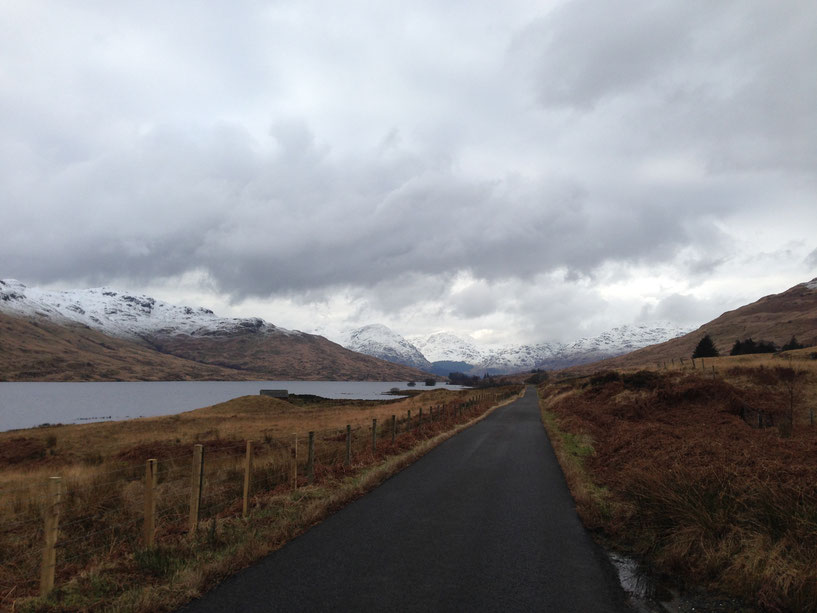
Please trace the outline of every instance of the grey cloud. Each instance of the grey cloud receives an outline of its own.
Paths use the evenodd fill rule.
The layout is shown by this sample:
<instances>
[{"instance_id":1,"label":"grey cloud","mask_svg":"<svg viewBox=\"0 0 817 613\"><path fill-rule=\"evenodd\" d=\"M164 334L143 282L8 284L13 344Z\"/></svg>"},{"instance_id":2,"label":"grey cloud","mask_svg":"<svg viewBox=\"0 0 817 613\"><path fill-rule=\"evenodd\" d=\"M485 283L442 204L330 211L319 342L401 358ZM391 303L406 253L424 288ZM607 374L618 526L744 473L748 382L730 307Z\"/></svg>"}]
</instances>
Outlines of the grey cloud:
<instances>
[{"instance_id":1,"label":"grey cloud","mask_svg":"<svg viewBox=\"0 0 817 613\"><path fill-rule=\"evenodd\" d=\"M370 286L407 273L437 275L464 269L488 281L515 275L524 278L560 267L586 274L605 261L667 261L699 235L698 207L677 208L646 202L626 202L623 195L598 196L571 184L546 185L529 181L470 182L445 168L433 168L409 153L383 164L374 153L370 160L348 167L330 157L303 123L275 127L273 140L259 143L238 127L226 125L192 135L172 131L152 133L131 149L66 168L55 176L42 175L4 195L10 202L28 192L39 198L32 207L14 214L20 227L37 228L52 239L33 252L24 234L0 247L18 275L46 281L76 277L103 279L115 272L137 279L170 277L199 266L205 267L222 290L238 297L343 285Z\"/></svg>"},{"instance_id":2,"label":"grey cloud","mask_svg":"<svg viewBox=\"0 0 817 613\"><path fill-rule=\"evenodd\" d=\"M501 290L490 287L482 284L477 284L469 287L452 295L448 301L452 308L455 314L466 319L471 319L496 312L499 306L499 301L497 295Z\"/></svg>"},{"instance_id":3,"label":"grey cloud","mask_svg":"<svg viewBox=\"0 0 817 613\"><path fill-rule=\"evenodd\" d=\"M740 306L741 302L720 297L707 299L700 299L693 296L674 293L662 298L655 306L645 306L642 310L639 320L648 322L655 321L668 321L680 326L698 326L717 317L727 310Z\"/></svg>"},{"instance_id":4,"label":"grey cloud","mask_svg":"<svg viewBox=\"0 0 817 613\"><path fill-rule=\"evenodd\" d=\"M581 328L594 315L579 304L590 304L600 314L611 306L588 289L610 263L625 271L655 267L699 284L745 256L747 238L778 224L795 240L808 240L815 221L817 84L809 69L817 51L817 12L810 2L632 2L627 9L577 0L537 18L528 2L446 4L419 2L406 9L351 2L337 8L321 3L273 4L246 2L204 10L193 3L101 4L85 10L67 2L46 10L30 3L0 10L0 197L5 231L0 246L0 274L32 283L103 284L114 278L143 286L198 270L234 304L251 297L286 296L296 302L342 291L384 313L408 315L410 307L430 301L452 316L480 321L503 313L521 328L557 329L553 317ZM477 289L452 295L449 284L463 270L480 282ZM542 294L524 289L543 282L558 286Z\"/></svg>"},{"instance_id":5,"label":"grey cloud","mask_svg":"<svg viewBox=\"0 0 817 613\"><path fill-rule=\"evenodd\" d=\"M575 0L534 23L518 37L510 53L528 64L533 87L541 105L563 107L590 114L600 105L610 107L607 113L636 128L630 137L651 148L693 150L705 155L710 169L716 172L786 168L809 174L813 181L817 158L817 147L810 135L817 131L817 81L810 77L811 58L817 56L817 9L809 2L773 3L757 0L734 2L698 2L640 1L623 6Z\"/></svg>"},{"instance_id":6,"label":"grey cloud","mask_svg":"<svg viewBox=\"0 0 817 613\"><path fill-rule=\"evenodd\" d=\"M515 41L513 50L534 60L538 97L544 105L575 107L584 110L590 109L603 99L641 87L674 66L690 48L692 35L684 26L690 15L703 7L698 3L644 2L625 5L601 4L587 0L576 0L566 4L529 26Z\"/></svg>"},{"instance_id":7,"label":"grey cloud","mask_svg":"<svg viewBox=\"0 0 817 613\"><path fill-rule=\"evenodd\" d=\"M815 249L807 256L805 260L805 264L813 268L817 271L817 249Z\"/></svg>"}]
</instances>

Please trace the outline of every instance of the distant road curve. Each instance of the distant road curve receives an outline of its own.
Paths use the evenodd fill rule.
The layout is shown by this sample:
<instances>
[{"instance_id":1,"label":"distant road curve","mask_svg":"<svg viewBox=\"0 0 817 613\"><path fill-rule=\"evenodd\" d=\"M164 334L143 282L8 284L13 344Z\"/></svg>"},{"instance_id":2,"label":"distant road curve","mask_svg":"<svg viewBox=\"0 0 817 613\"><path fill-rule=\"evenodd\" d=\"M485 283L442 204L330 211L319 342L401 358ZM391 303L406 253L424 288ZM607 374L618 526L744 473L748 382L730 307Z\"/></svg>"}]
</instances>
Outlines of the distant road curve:
<instances>
[{"instance_id":1,"label":"distant road curve","mask_svg":"<svg viewBox=\"0 0 817 613\"><path fill-rule=\"evenodd\" d=\"M524 396L449 440L391 479L253 566L241 572L181 610L186 613L294 611L540 611L558 613L616 613L630 611L613 569L581 525L560 469L540 420L535 388L529 387Z\"/></svg>"}]
</instances>

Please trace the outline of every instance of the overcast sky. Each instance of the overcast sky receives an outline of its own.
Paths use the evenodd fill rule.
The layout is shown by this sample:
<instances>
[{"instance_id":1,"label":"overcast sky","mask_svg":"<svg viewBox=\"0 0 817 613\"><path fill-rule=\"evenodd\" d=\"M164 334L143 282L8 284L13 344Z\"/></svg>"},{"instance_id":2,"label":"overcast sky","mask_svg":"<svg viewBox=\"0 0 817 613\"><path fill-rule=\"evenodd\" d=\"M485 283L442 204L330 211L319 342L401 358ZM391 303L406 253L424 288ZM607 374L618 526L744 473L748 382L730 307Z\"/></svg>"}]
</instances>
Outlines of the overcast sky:
<instances>
[{"instance_id":1,"label":"overcast sky","mask_svg":"<svg viewBox=\"0 0 817 613\"><path fill-rule=\"evenodd\" d=\"M140 2L0 0L0 277L56 289L108 286L148 293L171 302L207 306L223 315L260 316L275 324L334 337L341 329L380 322L407 336L449 329L487 344L573 339L623 324L666 320L696 326L732 308L817 276L817 5L813 1L727 0L529 2L484 0L213 2L146 0Z\"/></svg>"}]
</instances>

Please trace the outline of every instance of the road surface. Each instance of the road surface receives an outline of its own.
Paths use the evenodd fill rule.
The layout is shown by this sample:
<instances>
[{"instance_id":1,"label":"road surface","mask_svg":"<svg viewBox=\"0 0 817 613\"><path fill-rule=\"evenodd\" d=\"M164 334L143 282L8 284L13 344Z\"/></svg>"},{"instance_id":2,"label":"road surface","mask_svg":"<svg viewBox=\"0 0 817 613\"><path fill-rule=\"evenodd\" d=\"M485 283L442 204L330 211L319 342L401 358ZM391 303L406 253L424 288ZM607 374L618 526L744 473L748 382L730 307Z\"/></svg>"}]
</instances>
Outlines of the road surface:
<instances>
[{"instance_id":1,"label":"road surface","mask_svg":"<svg viewBox=\"0 0 817 613\"><path fill-rule=\"evenodd\" d=\"M501 408L476 425L451 438L365 496L351 504L253 566L228 579L181 611L188 613L295 611L543 611L557 613L615 613L629 611L614 570L583 528L540 419L535 388L529 387L524 397Z\"/></svg>"}]
</instances>

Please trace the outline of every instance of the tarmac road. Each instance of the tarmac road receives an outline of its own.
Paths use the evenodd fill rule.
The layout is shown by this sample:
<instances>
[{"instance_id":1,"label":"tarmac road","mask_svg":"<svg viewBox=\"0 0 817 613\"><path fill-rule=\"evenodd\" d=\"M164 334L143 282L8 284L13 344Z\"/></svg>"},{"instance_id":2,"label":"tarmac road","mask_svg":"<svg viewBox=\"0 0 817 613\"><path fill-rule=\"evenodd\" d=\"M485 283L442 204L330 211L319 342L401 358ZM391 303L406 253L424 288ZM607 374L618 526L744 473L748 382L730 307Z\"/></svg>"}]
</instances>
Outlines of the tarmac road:
<instances>
[{"instance_id":1,"label":"tarmac road","mask_svg":"<svg viewBox=\"0 0 817 613\"><path fill-rule=\"evenodd\" d=\"M581 525L560 469L540 420L535 388L529 387L525 396L450 439L372 491L253 566L230 578L182 610L186 613L288 611L542 611L558 613L614 613L630 611L614 570Z\"/></svg>"}]
</instances>

